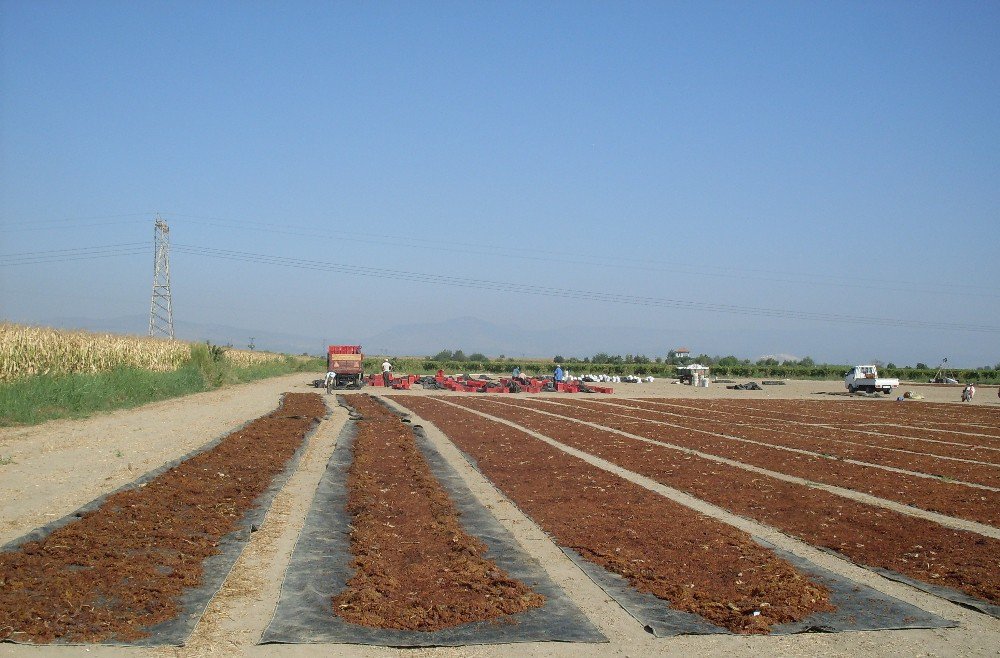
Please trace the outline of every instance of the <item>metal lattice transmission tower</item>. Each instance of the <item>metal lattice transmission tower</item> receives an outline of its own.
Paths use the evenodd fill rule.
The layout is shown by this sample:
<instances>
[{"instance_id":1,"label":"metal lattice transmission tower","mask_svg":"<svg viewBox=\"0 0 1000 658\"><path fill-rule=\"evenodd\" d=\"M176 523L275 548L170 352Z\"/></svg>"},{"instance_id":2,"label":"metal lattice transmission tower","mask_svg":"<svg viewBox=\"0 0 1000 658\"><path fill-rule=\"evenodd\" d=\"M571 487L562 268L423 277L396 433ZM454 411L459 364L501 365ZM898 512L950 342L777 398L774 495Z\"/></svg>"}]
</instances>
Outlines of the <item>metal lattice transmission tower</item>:
<instances>
[{"instance_id":1,"label":"metal lattice transmission tower","mask_svg":"<svg viewBox=\"0 0 1000 658\"><path fill-rule=\"evenodd\" d=\"M170 286L169 255L169 228L166 222L157 214L154 226L154 270L148 336L163 336L174 340L174 331L172 305Z\"/></svg>"}]
</instances>

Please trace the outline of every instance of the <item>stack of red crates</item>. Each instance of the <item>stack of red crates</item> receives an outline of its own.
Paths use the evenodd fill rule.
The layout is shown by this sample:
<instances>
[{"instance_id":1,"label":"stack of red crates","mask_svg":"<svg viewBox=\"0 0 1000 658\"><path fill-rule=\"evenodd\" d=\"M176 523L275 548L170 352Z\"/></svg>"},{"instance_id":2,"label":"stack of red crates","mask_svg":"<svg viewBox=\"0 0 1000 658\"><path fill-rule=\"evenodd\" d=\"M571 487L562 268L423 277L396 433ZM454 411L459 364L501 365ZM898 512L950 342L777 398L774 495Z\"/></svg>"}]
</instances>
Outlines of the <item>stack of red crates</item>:
<instances>
[{"instance_id":1,"label":"stack of red crates","mask_svg":"<svg viewBox=\"0 0 1000 658\"><path fill-rule=\"evenodd\" d=\"M328 348L328 354L361 354L362 345L330 345Z\"/></svg>"}]
</instances>

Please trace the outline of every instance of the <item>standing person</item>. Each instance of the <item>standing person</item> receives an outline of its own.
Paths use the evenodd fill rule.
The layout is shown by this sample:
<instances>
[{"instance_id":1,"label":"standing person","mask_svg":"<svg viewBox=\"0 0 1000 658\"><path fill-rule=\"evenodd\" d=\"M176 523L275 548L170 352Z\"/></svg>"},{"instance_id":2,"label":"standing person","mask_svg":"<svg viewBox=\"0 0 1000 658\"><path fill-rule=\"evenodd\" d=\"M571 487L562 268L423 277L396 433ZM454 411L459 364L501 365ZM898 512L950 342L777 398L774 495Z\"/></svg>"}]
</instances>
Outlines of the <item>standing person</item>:
<instances>
[{"instance_id":1,"label":"standing person","mask_svg":"<svg viewBox=\"0 0 1000 658\"><path fill-rule=\"evenodd\" d=\"M382 364L382 371L383 385L388 388L391 384L391 376L392 366L387 357L386 357Z\"/></svg>"},{"instance_id":2,"label":"standing person","mask_svg":"<svg viewBox=\"0 0 1000 658\"><path fill-rule=\"evenodd\" d=\"M325 376L324 385L328 394L330 394L333 389L336 388L336 373L332 371L328 371Z\"/></svg>"},{"instance_id":3,"label":"standing person","mask_svg":"<svg viewBox=\"0 0 1000 658\"><path fill-rule=\"evenodd\" d=\"M969 387L969 402L973 401L975 394L976 390L975 386L976 387L975 383L971 383Z\"/></svg>"},{"instance_id":4,"label":"standing person","mask_svg":"<svg viewBox=\"0 0 1000 658\"><path fill-rule=\"evenodd\" d=\"M962 394L961 398L963 402L972 401L972 388L971 384L965 387Z\"/></svg>"},{"instance_id":5,"label":"standing person","mask_svg":"<svg viewBox=\"0 0 1000 658\"><path fill-rule=\"evenodd\" d=\"M557 365L554 374L554 381L556 384L563 383L565 375L561 365Z\"/></svg>"}]
</instances>

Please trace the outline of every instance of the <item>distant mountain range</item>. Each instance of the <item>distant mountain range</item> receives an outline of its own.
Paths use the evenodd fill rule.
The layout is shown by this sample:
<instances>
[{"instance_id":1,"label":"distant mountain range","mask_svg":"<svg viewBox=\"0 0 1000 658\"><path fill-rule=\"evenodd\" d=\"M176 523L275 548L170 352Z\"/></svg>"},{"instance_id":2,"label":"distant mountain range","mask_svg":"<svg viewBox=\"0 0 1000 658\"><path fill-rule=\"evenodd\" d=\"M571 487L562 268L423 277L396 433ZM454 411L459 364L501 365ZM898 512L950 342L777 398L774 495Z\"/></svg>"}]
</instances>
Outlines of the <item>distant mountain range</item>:
<instances>
[{"instance_id":1,"label":"distant mountain range","mask_svg":"<svg viewBox=\"0 0 1000 658\"><path fill-rule=\"evenodd\" d=\"M522 323L498 324L471 317L462 317L439 322L396 325L369 338L365 346L370 351L395 355L432 355L444 350L463 350L467 355L476 352L492 356L551 358L556 355L586 357L599 352L643 354L651 357L664 356L673 346L658 344L657 338L662 339L661 331L641 328L614 328L585 325L569 325L552 329L534 329ZM619 349L613 346L632 346Z\"/></svg>"}]
</instances>

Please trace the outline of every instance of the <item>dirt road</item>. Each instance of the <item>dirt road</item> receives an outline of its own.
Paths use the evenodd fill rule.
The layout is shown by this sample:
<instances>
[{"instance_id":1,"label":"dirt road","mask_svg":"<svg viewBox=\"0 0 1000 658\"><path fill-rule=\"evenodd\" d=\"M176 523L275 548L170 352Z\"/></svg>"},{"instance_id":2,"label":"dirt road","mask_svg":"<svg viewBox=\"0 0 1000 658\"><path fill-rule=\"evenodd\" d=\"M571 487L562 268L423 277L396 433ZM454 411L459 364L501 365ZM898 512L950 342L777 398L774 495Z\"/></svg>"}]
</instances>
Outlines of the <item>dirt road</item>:
<instances>
[{"instance_id":1,"label":"dirt road","mask_svg":"<svg viewBox=\"0 0 1000 658\"><path fill-rule=\"evenodd\" d=\"M949 629L742 637L719 635L654 639L563 555L547 536L463 460L455 448L434 427L424 424L429 437L481 501L493 509L500 521L611 641L607 644L533 643L405 650L349 645L256 645L277 603L283 573L312 497L348 413L331 403L331 414L311 439L295 472L276 498L263 526L254 535L185 647L178 648L0 646L0 655L187 656L218 655L286 656L563 656L740 655L907 655L1000 655L1000 621L880 577L749 520L724 514L709 506L699 506L702 512L748 531L837 573L959 623L959 628ZM159 403L80 421L58 421L31 428L0 429L0 457L13 461L0 466L0 545L65 514L275 408L282 392L311 392L310 375L299 374ZM616 396L725 397L744 399L845 399L840 382L793 382L759 391L733 391L716 384L704 389L656 382L616 385ZM923 394L927 401L902 403L958 402L960 389L904 385L901 389ZM974 404L997 404L995 387L981 388ZM882 398L870 404L896 404ZM366 392L377 394L383 389L369 388Z\"/></svg>"}]
</instances>

